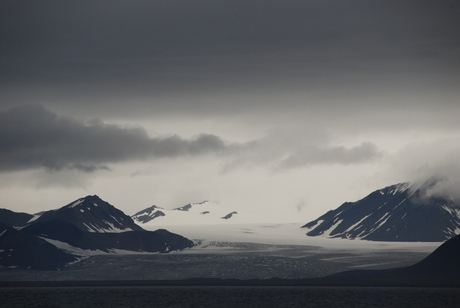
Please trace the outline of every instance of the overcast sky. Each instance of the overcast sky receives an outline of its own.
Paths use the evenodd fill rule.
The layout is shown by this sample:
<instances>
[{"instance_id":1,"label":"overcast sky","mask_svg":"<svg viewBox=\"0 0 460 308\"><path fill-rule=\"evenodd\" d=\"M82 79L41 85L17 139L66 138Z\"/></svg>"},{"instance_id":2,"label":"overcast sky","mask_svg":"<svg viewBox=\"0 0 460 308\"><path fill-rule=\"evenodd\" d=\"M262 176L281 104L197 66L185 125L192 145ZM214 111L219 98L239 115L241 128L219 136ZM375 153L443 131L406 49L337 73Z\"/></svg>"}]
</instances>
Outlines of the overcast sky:
<instances>
[{"instance_id":1,"label":"overcast sky","mask_svg":"<svg viewBox=\"0 0 460 308\"><path fill-rule=\"evenodd\" d=\"M0 0L0 207L33 213L62 206L80 197L95 194L131 215L152 204L168 208L209 199L234 207L243 216L256 221L309 221L346 201L356 201L376 189L404 181L416 181L434 175L446 178L441 190L453 195L458 194L460 145L460 5L455 1L340 1L203 0L17 1Z\"/></svg>"}]
</instances>

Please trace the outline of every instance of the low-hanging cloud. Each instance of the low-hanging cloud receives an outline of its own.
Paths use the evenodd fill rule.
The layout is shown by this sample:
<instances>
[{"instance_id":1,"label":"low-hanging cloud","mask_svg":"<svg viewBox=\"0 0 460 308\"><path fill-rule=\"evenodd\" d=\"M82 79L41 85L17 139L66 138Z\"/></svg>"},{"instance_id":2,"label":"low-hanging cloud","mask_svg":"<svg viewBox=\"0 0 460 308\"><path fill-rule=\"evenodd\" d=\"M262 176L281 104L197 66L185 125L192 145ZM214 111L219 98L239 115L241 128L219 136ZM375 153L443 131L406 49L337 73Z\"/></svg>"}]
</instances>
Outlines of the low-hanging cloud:
<instances>
[{"instance_id":1,"label":"low-hanging cloud","mask_svg":"<svg viewBox=\"0 0 460 308\"><path fill-rule=\"evenodd\" d=\"M143 128L126 128L115 125L105 124L99 121L93 121L89 123L82 123L68 117L59 116L40 106L21 106L0 113L0 171L8 171L39 168L45 168L49 170L74 169L85 172L90 172L100 169L108 169L107 164L130 160L137 160L151 158L176 157L190 155L196 155L220 151L224 149L224 142L217 136L206 134L202 134L193 139L188 140L175 135L162 138L151 138Z\"/></svg>"},{"instance_id":2,"label":"low-hanging cloud","mask_svg":"<svg viewBox=\"0 0 460 308\"><path fill-rule=\"evenodd\" d=\"M292 169L296 169L308 167L316 165L325 165L336 164L343 165L367 163L383 157L383 153L376 145L370 142L364 142L359 145L351 147L339 146L329 144L331 141L324 137L324 140L312 138L312 136L300 136L297 134L275 134L264 138L243 144L234 144L229 147L234 155L231 158L222 169L224 173L239 167L250 167L262 165L276 172Z\"/></svg>"},{"instance_id":3,"label":"low-hanging cloud","mask_svg":"<svg viewBox=\"0 0 460 308\"><path fill-rule=\"evenodd\" d=\"M394 155L391 162L390 172L397 174L400 178L404 178L408 181L415 183L414 189L429 182L430 186L425 193L427 197L437 197L450 198L457 201L460 200L460 165L459 161L460 153L460 136L458 135L425 142L413 144L407 146Z\"/></svg>"},{"instance_id":4,"label":"low-hanging cloud","mask_svg":"<svg viewBox=\"0 0 460 308\"><path fill-rule=\"evenodd\" d=\"M0 112L0 172L44 168L49 171L72 170L87 172L108 169L110 164L128 161L195 156L217 153L227 162L223 169L227 171L240 166L260 166L280 170L299 168L312 165L335 164L355 164L367 162L382 155L374 144L366 143L348 148L341 146L327 146L315 144L303 145L309 140L293 140L282 137L268 137L244 143L226 143L220 137L210 134L201 134L191 139L185 139L177 135L151 138L143 128L123 127L95 120L85 123L77 121L69 117L59 116L43 107L27 105Z\"/></svg>"},{"instance_id":5,"label":"low-hanging cloud","mask_svg":"<svg viewBox=\"0 0 460 308\"><path fill-rule=\"evenodd\" d=\"M352 164L368 162L382 156L382 154L374 143L366 142L356 146L348 148L342 146L324 147L309 147L308 150L291 155L284 159L279 163L278 168L285 169L291 169L309 165L320 164Z\"/></svg>"}]
</instances>

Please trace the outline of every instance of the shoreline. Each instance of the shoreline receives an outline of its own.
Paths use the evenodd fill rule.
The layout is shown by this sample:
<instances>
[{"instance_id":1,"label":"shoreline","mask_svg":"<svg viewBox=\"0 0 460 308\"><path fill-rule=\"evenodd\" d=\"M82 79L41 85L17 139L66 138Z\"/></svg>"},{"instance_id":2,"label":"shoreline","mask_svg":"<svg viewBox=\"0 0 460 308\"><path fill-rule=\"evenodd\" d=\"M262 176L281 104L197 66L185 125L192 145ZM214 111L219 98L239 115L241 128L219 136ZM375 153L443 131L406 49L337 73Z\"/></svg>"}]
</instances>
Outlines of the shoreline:
<instances>
[{"instance_id":1,"label":"shoreline","mask_svg":"<svg viewBox=\"0 0 460 308\"><path fill-rule=\"evenodd\" d=\"M460 288L460 281L419 281L409 280L405 281L383 280L341 280L333 278L323 277L325 278L292 279L280 279L276 278L270 279L253 279L247 280L231 279L197 278L178 280L109 280L53 281L0 281L0 288L52 288L79 287L416 287L439 288Z\"/></svg>"}]
</instances>

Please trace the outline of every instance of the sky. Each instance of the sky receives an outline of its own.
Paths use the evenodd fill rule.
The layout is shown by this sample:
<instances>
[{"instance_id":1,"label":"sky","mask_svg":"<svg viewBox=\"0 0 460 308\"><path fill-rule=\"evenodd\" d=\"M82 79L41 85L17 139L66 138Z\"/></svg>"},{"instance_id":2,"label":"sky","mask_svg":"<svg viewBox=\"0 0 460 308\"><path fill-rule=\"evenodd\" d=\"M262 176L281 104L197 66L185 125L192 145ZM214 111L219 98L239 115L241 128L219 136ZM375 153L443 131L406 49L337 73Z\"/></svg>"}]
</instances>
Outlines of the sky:
<instances>
[{"instance_id":1,"label":"sky","mask_svg":"<svg viewBox=\"0 0 460 308\"><path fill-rule=\"evenodd\" d=\"M434 175L443 179L435 192L457 197L459 193L460 120L460 3L442 0L372 1L172 0L22 1L0 0L0 207L30 213L61 207L83 196L96 194L130 215L154 204L169 209L190 203L211 200L233 208L247 221L262 222L310 221L347 201L357 201L376 189L407 181L421 181Z\"/></svg>"}]
</instances>

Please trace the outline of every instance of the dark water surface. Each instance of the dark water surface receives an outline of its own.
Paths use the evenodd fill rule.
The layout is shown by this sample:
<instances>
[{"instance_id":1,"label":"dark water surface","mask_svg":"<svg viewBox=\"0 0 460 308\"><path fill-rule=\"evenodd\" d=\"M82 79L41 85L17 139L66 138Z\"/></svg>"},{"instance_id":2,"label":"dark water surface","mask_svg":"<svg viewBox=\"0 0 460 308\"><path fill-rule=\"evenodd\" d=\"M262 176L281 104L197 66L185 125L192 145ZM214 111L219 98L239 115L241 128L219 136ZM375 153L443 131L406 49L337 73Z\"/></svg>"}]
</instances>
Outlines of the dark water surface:
<instances>
[{"instance_id":1,"label":"dark water surface","mask_svg":"<svg viewBox=\"0 0 460 308\"><path fill-rule=\"evenodd\" d=\"M60 288L10 288L0 289L0 307L16 308L31 307L165 307L292 307L410 307L460 307L460 289L450 288L393 288L361 287L93 287L62 287Z\"/></svg>"}]
</instances>

